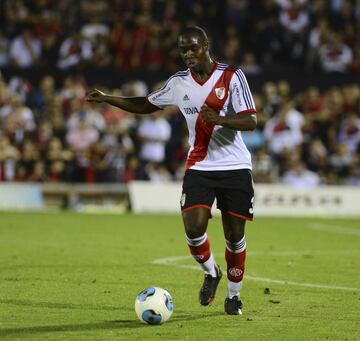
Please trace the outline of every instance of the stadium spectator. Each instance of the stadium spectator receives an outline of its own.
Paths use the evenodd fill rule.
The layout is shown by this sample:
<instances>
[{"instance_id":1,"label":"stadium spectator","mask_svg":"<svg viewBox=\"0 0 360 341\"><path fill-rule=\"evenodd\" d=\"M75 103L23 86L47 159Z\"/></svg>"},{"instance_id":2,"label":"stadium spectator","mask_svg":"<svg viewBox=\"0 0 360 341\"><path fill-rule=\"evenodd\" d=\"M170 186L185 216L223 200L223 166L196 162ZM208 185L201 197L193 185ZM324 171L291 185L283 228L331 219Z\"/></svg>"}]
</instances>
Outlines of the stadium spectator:
<instances>
[{"instance_id":1,"label":"stadium spectator","mask_svg":"<svg viewBox=\"0 0 360 341\"><path fill-rule=\"evenodd\" d=\"M171 130L172 129L160 110L152 115L143 119L140 123L138 129L138 136L141 142L141 146L139 155L141 160L146 163L148 162L161 163L165 161L165 145L170 138Z\"/></svg>"},{"instance_id":2,"label":"stadium spectator","mask_svg":"<svg viewBox=\"0 0 360 341\"><path fill-rule=\"evenodd\" d=\"M292 187L301 188L308 188L315 187L320 184L320 179L316 173L309 170L305 167L304 163L300 162L295 162L288 171L285 172L282 178L282 182L287 185Z\"/></svg>"},{"instance_id":3,"label":"stadium spectator","mask_svg":"<svg viewBox=\"0 0 360 341\"><path fill-rule=\"evenodd\" d=\"M17 148L10 144L10 141L8 137L0 135L0 181L9 181L14 180L16 173L16 162L20 159L20 154Z\"/></svg>"},{"instance_id":4,"label":"stadium spectator","mask_svg":"<svg viewBox=\"0 0 360 341\"><path fill-rule=\"evenodd\" d=\"M19 161L19 165L25 170L25 175L27 179L28 180L29 175L33 173L34 167L36 163L36 162L41 161L41 157L40 150L39 146L35 144L32 140L28 139L25 139L21 146L21 157Z\"/></svg>"},{"instance_id":5,"label":"stadium spectator","mask_svg":"<svg viewBox=\"0 0 360 341\"><path fill-rule=\"evenodd\" d=\"M325 18L321 16L313 26L310 30L308 41L308 49L306 59L306 68L308 71L312 71L318 67L320 63L319 56L319 49L327 40L330 35L330 28L329 21Z\"/></svg>"},{"instance_id":6,"label":"stadium spectator","mask_svg":"<svg viewBox=\"0 0 360 341\"><path fill-rule=\"evenodd\" d=\"M73 98L70 105L71 109L71 113L67 121L67 130L71 130L79 127L80 123L82 120L86 121L87 125L93 127L99 132L103 132L106 128L106 124L104 119L100 112L95 109L91 107L85 102L82 100L77 98Z\"/></svg>"},{"instance_id":7,"label":"stadium spectator","mask_svg":"<svg viewBox=\"0 0 360 341\"><path fill-rule=\"evenodd\" d=\"M9 63L9 57L8 52L9 40L7 36L4 33L1 27L0 28L0 68L2 67L6 67Z\"/></svg>"},{"instance_id":8,"label":"stadium spectator","mask_svg":"<svg viewBox=\"0 0 360 341\"><path fill-rule=\"evenodd\" d=\"M261 68L281 63L296 68L303 67L303 63L299 64L307 53L307 69L312 70L319 70L314 58L317 46L323 40L326 34L340 32L344 37L346 43L353 52L358 44L358 4L354 1L333 1L267 0L261 2L222 0L186 2L156 0L135 2L126 4L122 1L73 2L61 1L50 5L45 1L30 2L18 0L5 2L3 6L4 10L0 27L7 39L12 40L23 27L29 27L42 46L40 65L44 67L53 67L57 64L60 69L79 68L89 64L95 67L110 67L114 66L120 70L156 70L162 60L161 66L170 72L176 69L178 60L174 44L180 28L190 22L201 21L204 26L208 27L214 39L214 48L219 58L232 60L236 66L242 61L242 55L254 50ZM219 44L223 39L218 32L225 32L225 44ZM307 48L307 35L310 31L310 44ZM74 34L83 36L78 39L73 37ZM241 44L240 53L236 54ZM121 15L122 21L117 20ZM55 58L58 53L59 61ZM125 58L131 54L132 58Z\"/></svg>"},{"instance_id":9,"label":"stadium spectator","mask_svg":"<svg viewBox=\"0 0 360 341\"><path fill-rule=\"evenodd\" d=\"M249 51L244 53L242 60L240 64L240 68L242 69L245 74L249 75L253 75L260 74L262 70L258 63L257 63L255 54L253 52Z\"/></svg>"},{"instance_id":10,"label":"stadium spectator","mask_svg":"<svg viewBox=\"0 0 360 341\"><path fill-rule=\"evenodd\" d=\"M354 49L354 55L353 62L351 66L351 71L355 74L360 76L360 45L358 44L356 45Z\"/></svg>"},{"instance_id":11,"label":"stadium spectator","mask_svg":"<svg viewBox=\"0 0 360 341\"><path fill-rule=\"evenodd\" d=\"M122 176L122 180L125 184L133 180L142 180L146 179L148 180L147 176L144 172L144 170L142 166L141 168L141 163L138 157L134 155L130 155L128 159L127 158L126 166L124 172Z\"/></svg>"},{"instance_id":12,"label":"stadium spectator","mask_svg":"<svg viewBox=\"0 0 360 341\"><path fill-rule=\"evenodd\" d=\"M102 36L106 36L109 34L110 30L108 26L103 22L102 23L101 19L96 12L96 15L95 13L89 17L88 22L84 25L83 26L80 31L82 36L87 39L94 41L95 41L97 37Z\"/></svg>"},{"instance_id":13,"label":"stadium spectator","mask_svg":"<svg viewBox=\"0 0 360 341\"><path fill-rule=\"evenodd\" d=\"M93 144L98 141L99 137L99 133L94 127L90 126L86 119L81 117L79 121L79 126L69 130L66 136L66 140L70 147L76 152L88 151Z\"/></svg>"},{"instance_id":14,"label":"stadium spectator","mask_svg":"<svg viewBox=\"0 0 360 341\"><path fill-rule=\"evenodd\" d=\"M34 131L36 127L34 116L32 110L28 107L23 104L19 95L15 94L9 98L8 102L4 106L0 108L0 118L3 122L3 128L8 136L11 136L18 145L24 140L26 134L28 134Z\"/></svg>"},{"instance_id":15,"label":"stadium spectator","mask_svg":"<svg viewBox=\"0 0 360 341\"><path fill-rule=\"evenodd\" d=\"M269 183L276 182L279 173L278 168L278 164L273 162L266 148L264 147L256 150L252 155L253 168L253 172L254 182L259 183Z\"/></svg>"},{"instance_id":16,"label":"stadium spectator","mask_svg":"<svg viewBox=\"0 0 360 341\"><path fill-rule=\"evenodd\" d=\"M320 173L325 171L328 165L328 151L323 142L319 138L315 138L311 140L310 139L310 144L306 151L305 152L307 153L306 158L306 162L310 169L311 170Z\"/></svg>"},{"instance_id":17,"label":"stadium spectator","mask_svg":"<svg viewBox=\"0 0 360 341\"><path fill-rule=\"evenodd\" d=\"M34 36L30 28L24 28L20 35L16 36L10 43L9 54L10 61L15 67L22 68L28 68L32 66L36 66L39 62L41 54L42 48L41 42Z\"/></svg>"},{"instance_id":18,"label":"stadium spectator","mask_svg":"<svg viewBox=\"0 0 360 341\"><path fill-rule=\"evenodd\" d=\"M69 37L64 40L61 44L59 52L58 67L61 69L66 69L81 65L93 57L93 46L90 40L83 38L79 32L75 32Z\"/></svg>"},{"instance_id":19,"label":"stadium spectator","mask_svg":"<svg viewBox=\"0 0 360 341\"><path fill-rule=\"evenodd\" d=\"M283 53L288 54L288 58L296 62L302 62L305 54L306 35L310 21L309 14L298 1L294 0L289 0L287 6L280 10L279 19L280 23L284 29L283 34Z\"/></svg>"},{"instance_id":20,"label":"stadium spectator","mask_svg":"<svg viewBox=\"0 0 360 341\"><path fill-rule=\"evenodd\" d=\"M359 153L360 145L360 117L353 112L349 117L344 120L340 128L339 135L339 141L345 144L350 154L353 155L356 153Z\"/></svg>"},{"instance_id":21,"label":"stadium spectator","mask_svg":"<svg viewBox=\"0 0 360 341\"><path fill-rule=\"evenodd\" d=\"M329 159L329 163L332 169L341 177L345 177L349 174L349 170L352 163L353 159L351 155L348 150L347 146L344 144L339 143L335 147L335 152L330 155Z\"/></svg>"},{"instance_id":22,"label":"stadium spectator","mask_svg":"<svg viewBox=\"0 0 360 341\"><path fill-rule=\"evenodd\" d=\"M263 86L262 91L262 95L264 99L263 110L265 114L269 117L270 117L274 116L276 112L279 108L281 101L281 97L278 92L277 85L272 82L266 82Z\"/></svg>"},{"instance_id":23,"label":"stadium spectator","mask_svg":"<svg viewBox=\"0 0 360 341\"><path fill-rule=\"evenodd\" d=\"M55 80L53 76L49 75L44 75L41 80L38 89L29 94L27 102L37 113L39 117L43 116L46 112L50 102L52 101L55 95Z\"/></svg>"},{"instance_id":24,"label":"stadium spectator","mask_svg":"<svg viewBox=\"0 0 360 341\"><path fill-rule=\"evenodd\" d=\"M268 143L271 154L277 158L281 157L283 152L293 150L302 143L303 139L302 132L302 128L304 121L303 115L294 108L293 100L286 99L281 105L277 114L266 123L264 129L264 135Z\"/></svg>"},{"instance_id":25,"label":"stadium spectator","mask_svg":"<svg viewBox=\"0 0 360 341\"><path fill-rule=\"evenodd\" d=\"M167 168L165 165L161 164L148 163L145 168L147 174L150 181L159 183L164 182L168 182L172 180L172 177Z\"/></svg>"},{"instance_id":26,"label":"stadium spectator","mask_svg":"<svg viewBox=\"0 0 360 341\"><path fill-rule=\"evenodd\" d=\"M344 43L340 34L333 32L329 37L327 42L325 44L321 44L319 48L319 58L322 69L326 72L339 72L343 73L349 70L353 61L353 54L351 49L348 45Z\"/></svg>"},{"instance_id":27,"label":"stadium spectator","mask_svg":"<svg viewBox=\"0 0 360 341\"><path fill-rule=\"evenodd\" d=\"M28 181L33 182L44 182L48 179L47 178L44 161L40 160L37 160L34 165L32 171L28 177Z\"/></svg>"},{"instance_id":28,"label":"stadium spectator","mask_svg":"<svg viewBox=\"0 0 360 341\"><path fill-rule=\"evenodd\" d=\"M344 184L348 186L359 186L360 188L360 158L358 155L357 157L353 162L350 168L349 172L349 176L345 178Z\"/></svg>"},{"instance_id":29,"label":"stadium spectator","mask_svg":"<svg viewBox=\"0 0 360 341\"><path fill-rule=\"evenodd\" d=\"M307 1L303 0L227 1L215 0L210 2L146 1L135 2L113 1L80 2L62 1L57 2L16 0L2 2L0 12L0 134L6 137L11 148L21 151L30 139L43 158L49 148L49 142L54 137L59 139L64 150L68 151L67 137L69 121L71 127L77 126L78 111L93 115L82 103L88 84L98 83L102 87L118 87L112 94L127 96L146 96L150 87L178 68L179 60L175 41L185 23L200 17L203 24L209 28L212 45L218 59L228 58L234 65L240 65L246 74L252 74L256 85L264 84L262 91L253 95L259 109L257 131L249 136L248 147L253 150L255 161L259 151L261 161L271 148L268 141L260 142L266 122L276 116L285 98L293 98L297 110L303 114L304 121L301 127L302 140L295 149L308 168L319 173L326 183L345 183L351 175L359 153L358 128L356 123L359 119L360 87L355 75L359 75L359 1ZM94 107L90 110L97 112L93 125L104 148L100 148L117 170L111 178L122 177L125 159L138 152L141 147L136 134L141 120L126 112L108 106ZM181 177L188 147L180 137L184 132L183 122L169 112L165 116L171 127L171 137L166 146L165 166L175 178ZM289 84L276 80L282 74L291 80L294 70L302 69L293 56L294 46L301 46L300 53L305 46L307 70L311 72L311 85L308 89L302 73L301 81ZM60 170L60 180L74 181L74 159L56 162L55 171ZM353 161L346 173L329 160L339 159L338 144L344 144ZM322 59L319 54L320 48L331 45L327 59L335 66L336 74L318 74L322 69ZM20 152L19 158L10 160L15 168L13 180L26 181L33 169L23 169ZM278 181L286 165L289 153L285 151L279 161L272 159L272 181ZM31 66L18 68L11 61L10 53L12 45L15 52ZM118 144L111 144L112 137L105 138L116 121L119 125ZM342 48L334 48L333 37L353 56L350 62L343 63ZM18 46L24 44L23 33L35 47L34 59L28 45L24 50ZM132 141L132 148L124 150L123 141ZM86 153L91 165L94 156L90 148ZM46 160L45 170L49 175L53 166ZM65 68L59 70L58 62L65 60ZM126 70L136 71L130 80ZM65 171L61 172L60 162L65 163ZM286 45L292 39L299 44ZM135 60L125 57L136 54ZM14 102L21 102L15 111ZM285 25L295 30L284 30ZM342 85L343 78L348 84ZM143 177L148 178L143 169Z\"/></svg>"},{"instance_id":30,"label":"stadium spectator","mask_svg":"<svg viewBox=\"0 0 360 341\"><path fill-rule=\"evenodd\" d=\"M105 157L109 165L108 176L107 174L106 181L111 182L121 181L126 165L126 160L128 156L134 152L135 147L132 139L129 135L126 129L123 129L119 123L114 122L107 125L107 128L101 139L101 143L104 148Z\"/></svg>"}]
</instances>

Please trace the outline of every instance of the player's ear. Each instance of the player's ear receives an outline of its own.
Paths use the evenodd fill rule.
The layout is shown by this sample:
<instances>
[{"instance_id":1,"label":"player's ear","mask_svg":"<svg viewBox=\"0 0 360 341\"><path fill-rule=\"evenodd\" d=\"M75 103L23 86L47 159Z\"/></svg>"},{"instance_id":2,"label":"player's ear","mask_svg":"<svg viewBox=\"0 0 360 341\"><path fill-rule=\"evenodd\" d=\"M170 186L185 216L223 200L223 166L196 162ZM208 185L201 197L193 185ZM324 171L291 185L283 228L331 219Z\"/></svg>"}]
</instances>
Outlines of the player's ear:
<instances>
[{"instance_id":1,"label":"player's ear","mask_svg":"<svg viewBox=\"0 0 360 341\"><path fill-rule=\"evenodd\" d=\"M204 40L202 44L204 49L207 50L209 50L209 44L208 40Z\"/></svg>"}]
</instances>

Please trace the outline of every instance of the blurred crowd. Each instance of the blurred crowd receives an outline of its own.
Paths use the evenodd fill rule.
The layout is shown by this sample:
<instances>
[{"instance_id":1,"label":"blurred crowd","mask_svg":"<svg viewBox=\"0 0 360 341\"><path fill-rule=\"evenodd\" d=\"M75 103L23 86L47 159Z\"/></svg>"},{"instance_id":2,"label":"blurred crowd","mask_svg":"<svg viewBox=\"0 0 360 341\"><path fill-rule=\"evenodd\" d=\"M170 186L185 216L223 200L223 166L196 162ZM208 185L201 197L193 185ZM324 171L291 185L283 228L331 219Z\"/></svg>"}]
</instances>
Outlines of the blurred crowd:
<instances>
[{"instance_id":1,"label":"blurred crowd","mask_svg":"<svg viewBox=\"0 0 360 341\"><path fill-rule=\"evenodd\" d=\"M179 63L176 43L179 32L184 25L199 24L208 31L215 56L226 63L242 67L246 73L259 73L264 68L278 64L286 64L312 72L316 71L360 74L360 0L207 0L91 0L61 0L57 1L43 0L2 0L0 4L0 67L13 67L23 69L39 66L64 70L76 68L92 67L96 68L107 67L119 70L145 70L150 71L165 70L171 72L178 68Z\"/></svg>"},{"instance_id":2,"label":"blurred crowd","mask_svg":"<svg viewBox=\"0 0 360 341\"><path fill-rule=\"evenodd\" d=\"M0 181L69 182L127 182L133 180L147 180L159 182L182 179L188 149L186 122L176 107L169 107L149 115L134 115L105 104L90 104L84 100L88 86L82 77L69 76L57 87L53 76L45 75L37 87L20 77L13 77L7 80L0 78ZM293 93L290 85L286 80L275 83L265 82L261 91L253 93L258 113L258 126L254 132L243 132L243 138L252 154L255 182L280 182L299 187L309 187L325 184L360 186L360 84L345 85L321 91L316 87L311 87L301 92ZM161 84L153 84L150 90L144 82L138 80L125 83L120 89L102 89L115 95L144 96Z\"/></svg>"},{"instance_id":3,"label":"blurred crowd","mask_svg":"<svg viewBox=\"0 0 360 341\"><path fill-rule=\"evenodd\" d=\"M76 1L66 0L5 0L0 2L0 181L71 182L126 182L136 179L140 180L163 181L182 179L188 147L185 121L176 107L169 107L152 115L134 115L107 105L88 104L84 99L89 85L82 75L95 68L119 71L164 71L169 74L181 68L176 43L179 32L185 25L200 24L209 34L213 55L222 62L241 67L247 76L257 74L276 65L291 66L307 73L330 72L360 75L360 0L182 0L111 0ZM306 187L328 184L360 185L360 84L337 86L328 85L326 91L314 86L300 92L294 92L289 83L285 81L266 82L254 96L258 112L258 128L253 132L244 132L243 137L252 154L254 167L254 177L257 182L282 182L293 186ZM115 95L145 96L161 84L148 84L141 80L126 81L119 89L102 89ZM17 75L16 70L38 70L42 68L40 83ZM1 69L13 70L5 77L1 77ZM56 80L53 75L58 73L64 75Z\"/></svg>"}]
</instances>

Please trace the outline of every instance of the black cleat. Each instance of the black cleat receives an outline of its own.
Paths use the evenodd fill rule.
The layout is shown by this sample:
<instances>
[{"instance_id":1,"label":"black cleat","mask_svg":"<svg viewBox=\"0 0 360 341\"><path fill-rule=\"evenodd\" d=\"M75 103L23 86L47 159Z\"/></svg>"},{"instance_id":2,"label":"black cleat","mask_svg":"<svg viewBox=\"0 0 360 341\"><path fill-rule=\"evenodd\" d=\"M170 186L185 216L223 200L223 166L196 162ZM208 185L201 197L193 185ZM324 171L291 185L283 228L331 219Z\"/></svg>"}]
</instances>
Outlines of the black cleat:
<instances>
[{"instance_id":1,"label":"black cleat","mask_svg":"<svg viewBox=\"0 0 360 341\"><path fill-rule=\"evenodd\" d=\"M210 304L211 304L215 297L217 287L222 277L222 272L219 266L217 265L216 264L215 268L217 276L215 277L210 276L212 275L205 275L204 281L199 293L199 301L201 305L206 306Z\"/></svg>"},{"instance_id":2,"label":"black cleat","mask_svg":"<svg viewBox=\"0 0 360 341\"><path fill-rule=\"evenodd\" d=\"M231 299L227 297L225 300L224 306L225 310L225 313L231 315L242 315L242 310L241 312L242 307L242 303L241 300L239 300L237 296L232 297Z\"/></svg>"}]
</instances>

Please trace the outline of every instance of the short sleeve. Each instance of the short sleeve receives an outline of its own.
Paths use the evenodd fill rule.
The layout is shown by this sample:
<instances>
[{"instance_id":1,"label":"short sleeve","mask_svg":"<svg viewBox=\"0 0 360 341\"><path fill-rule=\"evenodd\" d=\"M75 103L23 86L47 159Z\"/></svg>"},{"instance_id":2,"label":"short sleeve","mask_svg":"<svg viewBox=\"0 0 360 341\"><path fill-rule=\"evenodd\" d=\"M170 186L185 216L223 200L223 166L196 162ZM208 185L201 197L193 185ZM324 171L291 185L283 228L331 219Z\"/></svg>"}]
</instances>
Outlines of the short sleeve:
<instances>
[{"instance_id":1,"label":"short sleeve","mask_svg":"<svg viewBox=\"0 0 360 341\"><path fill-rule=\"evenodd\" d=\"M230 85L230 89L232 105L234 109L237 114L248 113L256 112L256 110L252 95L245 76L243 72L239 69L234 72Z\"/></svg>"},{"instance_id":2,"label":"short sleeve","mask_svg":"<svg viewBox=\"0 0 360 341\"><path fill-rule=\"evenodd\" d=\"M160 108L162 108L168 105L176 105L175 101L174 100L174 81L173 77L170 77L161 88L153 92L147 96L148 101L152 104Z\"/></svg>"}]
</instances>

